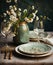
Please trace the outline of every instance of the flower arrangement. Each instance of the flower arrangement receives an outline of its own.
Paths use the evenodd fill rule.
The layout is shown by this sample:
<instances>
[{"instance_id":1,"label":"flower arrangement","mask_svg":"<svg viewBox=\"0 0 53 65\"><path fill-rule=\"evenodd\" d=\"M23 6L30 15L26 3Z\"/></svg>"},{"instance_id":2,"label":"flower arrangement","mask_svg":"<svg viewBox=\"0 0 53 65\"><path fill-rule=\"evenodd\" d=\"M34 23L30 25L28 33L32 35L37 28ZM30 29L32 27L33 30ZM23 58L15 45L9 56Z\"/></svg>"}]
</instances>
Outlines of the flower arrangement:
<instances>
[{"instance_id":1,"label":"flower arrangement","mask_svg":"<svg viewBox=\"0 0 53 65\"><path fill-rule=\"evenodd\" d=\"M13 32L16 32L17 27L19 26L19 22L23 22L24 21L28 23L33 22L33 21L35 18L36 16L36 20L39 20L39 18L36 14L38 13L38 10L35 10L34 6L29 6L28 9L21 10L23 9L19 8L18 9L15 5L13 6L9 6L9 10L6 11L6 13L3 13L5 18L7 19L4 19L4 21L7 25L7 27L3 29L8 31L12 28L10 27L13 27Z\"/></svg>"},{"instance_id":2,"label":"flower arrangement","mask_svg":"<svg viewBox=\"0 0 53 65\"><path fill-rule=\"evenodd\" d=\"M19 22L23 22L24 21L28 23L32 23L34 20L35 18L35 22L39 22L41 26L42 29L43 27L43 20L45 20L49 18L46 16L41 16L43 15L37 16L38 10L36 10L34 6L30 6L26 9L17 8L14 4L13 7L11 4L9 7L9 11L8 9L4 14L3 12L4 18L4 22L6 23L6 27L4 27L4 32L7 31L7 33L10 29L16 34L17 33L17 29L19 25ZM38 25L39 25L39 24L38 23Z\"/></svg>"}]
</instances>

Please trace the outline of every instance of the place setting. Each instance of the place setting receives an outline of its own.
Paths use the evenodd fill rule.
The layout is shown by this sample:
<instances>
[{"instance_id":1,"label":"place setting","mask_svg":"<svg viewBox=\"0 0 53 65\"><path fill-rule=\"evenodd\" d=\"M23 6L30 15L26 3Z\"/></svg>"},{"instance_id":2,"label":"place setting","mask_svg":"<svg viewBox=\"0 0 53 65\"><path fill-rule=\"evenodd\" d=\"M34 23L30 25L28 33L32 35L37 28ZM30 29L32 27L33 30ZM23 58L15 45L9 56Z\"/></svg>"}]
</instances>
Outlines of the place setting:
<instances>
[{"instance_id":1,"label":"place setting","mask_svg":"<svg viewBox=\"0 0 53 65\"><path fill-rule=\"evenodd\" d=\"M22 44L16 47L15 50L16 53L21 55L24 56L34 58L39 58L48 56L52 54L52 49L53 49L51 45L48 44L49 42L48 43L44 42L44 40L43 39L48 37L48 33L46 31L45 33L43 29L38 29L38 26L36 29L35 27L33 31L29 31L29 35L30 41L24 44ZM41 41L42 41L42 42L41 43Z\"/></svg>"},{"instance_id":2,"label":"place setting","mask_svg":"<svg viewBox=\"0 0 53 65\"><path fill-rule=\"evenodd\" d=\"M15 50L16 53L27 57L32 57L33 58L34 57L39 58L40 57L44 57L48 56L52 54L52 46L48 45L49 44L44 44L42 41L41 43L35 42L28 42L30 43L23 44L16 47Z\"/></svg>"}]
</instances>

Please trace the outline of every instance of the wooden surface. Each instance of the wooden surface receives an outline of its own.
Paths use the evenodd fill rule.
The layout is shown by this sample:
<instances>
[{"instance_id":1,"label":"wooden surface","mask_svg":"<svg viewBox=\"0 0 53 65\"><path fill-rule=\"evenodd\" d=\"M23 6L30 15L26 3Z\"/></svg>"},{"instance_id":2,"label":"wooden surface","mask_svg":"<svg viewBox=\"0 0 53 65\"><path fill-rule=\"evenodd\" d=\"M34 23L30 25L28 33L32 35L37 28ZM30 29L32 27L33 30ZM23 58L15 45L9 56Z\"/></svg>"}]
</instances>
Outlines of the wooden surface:
<instances>
[{"instance_id":1,"label":"wooden surface","mask_svg":"<svg viewBox=\"0 0 53 65\"><path fill-rule=\"evenodd\" d=\"M2 54L4 53L0 54L0 65L51 65L52 64L53 65L53 54L47 57L41 58L30 58L22 56L17 54L18 55L14 54L13 55L11 60L7 59L4 59L4 54Z\"/></svg>"},{"instance_id":2,"label":"wooden surface","mask_svg":"<svg viewBox=\"0 0 53 65\"><path fill-rule=\"evenodd\" d=\"M18 54L14 51L13 51L12 55L12 59L11 60L7 59L4 59L4 53L1 53L0 51L0 65L53 65L53 51L51 55L46 57L40 58L31 58L23 56L22 56ZM9 43L12 44L14 43ZM11 39L11 38L10 37L10 39ZM1 40L1 39L0 38L0 40ZM0 41L0 43L1 43L1 42ZM16 46L15 45L15 47L16 47Z\"/></svg>"}]
</instances>

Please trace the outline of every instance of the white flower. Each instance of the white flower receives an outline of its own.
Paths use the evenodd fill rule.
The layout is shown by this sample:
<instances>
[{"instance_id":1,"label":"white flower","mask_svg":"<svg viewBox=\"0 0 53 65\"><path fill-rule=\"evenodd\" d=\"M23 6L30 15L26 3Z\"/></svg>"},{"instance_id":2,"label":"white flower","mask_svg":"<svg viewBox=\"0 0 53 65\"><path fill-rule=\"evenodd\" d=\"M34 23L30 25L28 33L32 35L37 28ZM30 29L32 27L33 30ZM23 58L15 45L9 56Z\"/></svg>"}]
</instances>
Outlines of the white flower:
<instances>
[{"instance_id":1,"label":"white flower","mask_svg":"<svg viewBox=\"0 0 53 65\"><path fill-rule=\"evenodd\" d=\"M39 19L38 15L37 17L36 15L36 21L40 20Z\"/></svg>"},{"instance_id":2,"label":"white flower","mask_svg":"<svg viewBox=\"0 0 53 65\"><path fill-rule=\"evenodd\" d=\"M15 12L10 13L16 17L17 16Z\"/></svg>"},{"instance_id":3,"label":"white flower","mask_svg":"<svg viewBox=\"0 0 53 65\"><path fill-rule=\"evenodd\" d=\"M16 14L13 9L9 10L12 12L10 13L16 17Z\"/></svg>"},{"instance_id":4,"label":"white flower","mask_svg":"<svg viewBox=\"0 0 53 65\"><path fill-rule=\"evenodd\" d=\"M6 19L4 19L4 22L6 22Z\"/></svg>"},{"instance_id":5,"label":"white flower","mask_svg":"<svg viewBox=\"0 0 53 65\"><path fill-rule=\"evenodd\" d=\"M21 8L18 8L19 11L21 11Z\"/></svg>"},{"instance_id":6,"label":"white flower","mask_svg":"<svg viewBox=\"0 0 53 65\"><path fill-rule=\"evenodd\" d=\"M7 3L10 3L12 1L10 0L6 0Z\"/></svg>"},{"instance_id":7,"label":"white flower","mask_svg":"<svg viewBox=\"0 0 53 65\"><path fill-rule=\"evenodd\" d=\"M5 18L7 14L5 13L3 13L3 14Z\"/></svg>"},{"instance_id":8,"label":"white flower","mask_svg":"<svg viewBox=\"0 0 53 65\"><path fill-rule=\"evenodd\" d=\"M36 9L35 14L37 14L38 10L37 11Z\"/></svg>"},{"instance_id":9,"label":"white flower","mask_svg":"<svg viewBox=\"0 0 53 65\"><path fill-rule=\"evenodd\" d=\"M23 19L26 21L30 20L26 17Z\"/></svg>"},{"instance_id":10,"label":"white flower","mask_svg":"<svg viewBox=\"0 0 53 65\"><path fill-rule=\"evenodd\" d=\"M9 19L14 22L16 22L18 19L14 16L12 15L11 14Z\"/></svg>"},{"instance_id":11,"label":"white flower","mask_svg":"<svg viewBox=\"0 0 53 65\"><path fill-rule=\"evenodd\" d=\"M11 4L9 7L9 9L12 9L13 8Z\"/></svg>"},{"instance_id":12,"label":"white flower","mask_svg":"<svg viewBox=\"0 0 53 65\"><path fill-rule=\"evenodd\" d=\"M14 12L14 9L9 10L12 12Z\"/></svg>"},{"instance_id":13,"label":"white flower","mask_svg":"<svg viewBox=\"0 0 53 65\"><path fill-rule=\"evenodd\" d=\"M17 0L14 0L15 3L17 3Z\"/></svg>"},{"instance_id":14,"label":"white flower","mask_svg":"<svg viewBox=\"0 0 53 65\"><path fill-rule=\"evenodd\" d=\"M30 19L26 17L25 18L24 20L29 23L32 22L33 22L33 18L30 18Z\"/></svg>"},{"instance_id":15,"label":"white flower","mask_svg":"<svg viewBox=\"0 0 53 65\"><path fill-rule=\"evenodd\" d=\"M34 10L34 6L32 6L32 10Z\"/></svg>"},{"instance_id":16,"label":"white flower","mask_svg":"<svg viewBox=\"0 0 53 65\"><path fill-rule=\"evenodd\" d=\"M18 12L18 16L21 16L21 12Z\"/></svg>"},{"instance_id":17,"label":"white flower","mask_svg":"<svg viewBox=\"0 0 53 65\"><path fill-rule=\"evenodd\" d=\"M16 11L17 9L15 6L14 10Z\"/></svg>"},{"instance_id":18,"label":"white flower","mask_svg":"<svg viewBox=\"0 0 53 65\"><path fill-rule=\"evenodd\" d=\"M36 17L35 13L31 13L33 14L33 19Z\"/></svg>"},{"instance_id":19,"label":"white flower","mask_svg":"<svg viewBox=\"0 0 53 65\"><path fill-rule=\"evenodd\" d=\"M15 12L12 14L16 17L17 16Z\"/></svg>"},{"instance_id":20,"label":"white flower","mask_svg":"<svg viewBox=\"0 0 53 65\"><path fill-rule=\"evenodd\" d=\"M23 13L27 12L27 9L25 9L24 8Z\"/></svg>"},{"instance_id":21,"label":"white flower","mask_svg":"<svg viewBox=\"0 0 53 65\"><path fill-rule=\"evenodd\" d=\"M7 9L6 13L9 15L10 15L10 13Z\"/></svg>"},{"instance_id":22,"label":"white flower","mask_svg":"<svg viewBox=\"0 0 53 65\"><path fill-rule=\"evenodd\" d=\"M17 9L17 7L14 5L13 7L15 12Z\"/></svg>"}]
</instances>

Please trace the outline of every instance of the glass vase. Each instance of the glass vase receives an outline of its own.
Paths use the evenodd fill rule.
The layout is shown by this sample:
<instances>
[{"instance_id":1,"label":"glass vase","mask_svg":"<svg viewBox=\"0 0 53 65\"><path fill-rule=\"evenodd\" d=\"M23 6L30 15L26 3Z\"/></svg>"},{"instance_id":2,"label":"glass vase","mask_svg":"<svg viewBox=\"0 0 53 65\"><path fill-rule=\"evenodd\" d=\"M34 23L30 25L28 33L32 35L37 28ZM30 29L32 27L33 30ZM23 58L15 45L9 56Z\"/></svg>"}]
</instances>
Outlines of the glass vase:
<instances>
[{"instance_id":1,"label":"glass vase","mask_svg":"<svg viewBox=\"0 0 53 65\"><path fill-rule=\"evenodd\" d=\"M21 43L25 43L29 42L29 28L26 22L24 21L25 22L21 22L19 23L18 32L18 42Z\"/></svg>"}]
</instances>

